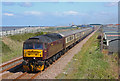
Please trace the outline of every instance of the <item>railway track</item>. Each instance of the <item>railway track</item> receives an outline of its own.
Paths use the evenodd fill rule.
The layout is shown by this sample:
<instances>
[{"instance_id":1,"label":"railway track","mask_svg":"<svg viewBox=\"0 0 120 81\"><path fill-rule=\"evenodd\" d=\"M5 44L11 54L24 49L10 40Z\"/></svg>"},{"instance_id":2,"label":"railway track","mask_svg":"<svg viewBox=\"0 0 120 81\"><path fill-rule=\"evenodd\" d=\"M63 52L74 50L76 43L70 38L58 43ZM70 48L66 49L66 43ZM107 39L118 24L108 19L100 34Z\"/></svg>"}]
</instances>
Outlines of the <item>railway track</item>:
<instances>
[{"instance_id":1,"label":"railway track","mask_svg":"<svg viewBox=\"0 0 120 81\"><path fill-rule=\"evenodd\" d=\"M22 60L22 57L20 57L15 59L14 59L8 62L4 63L0 65L0 69L1 67L2 69L0 72L1 73L2 73L15 67L18 65L22 64L23 63L18 61ZM17 62L17 63L16 64L16 62Z\"/></svg>"},{"instance_id":2,"label":"railway track","mask_svg":"<svg viewBox=\"0 0 120 81\"><path fill-rule=\"evenodd\" d=\"M22 74L15 78L13 81L17 81L19 79L26 79L31 80L38 76L41 72L35 73L31 73L31 74L26 72Z\"/></svg>"}]
</instances>

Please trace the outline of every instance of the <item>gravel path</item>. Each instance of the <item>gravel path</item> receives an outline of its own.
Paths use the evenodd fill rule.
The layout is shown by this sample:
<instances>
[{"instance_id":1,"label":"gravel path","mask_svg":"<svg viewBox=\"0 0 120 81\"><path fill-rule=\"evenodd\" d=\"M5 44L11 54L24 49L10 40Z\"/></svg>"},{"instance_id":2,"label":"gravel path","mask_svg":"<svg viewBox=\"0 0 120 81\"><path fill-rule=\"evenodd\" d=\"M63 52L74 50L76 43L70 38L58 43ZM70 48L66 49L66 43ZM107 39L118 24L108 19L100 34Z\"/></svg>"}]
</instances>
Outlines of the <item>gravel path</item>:
<instances>
[{"instance_id":1,"label":"gravel path","mask_svg":"<svg viewBox=\"0 0 120 81\"><path fill-rule=\"evenodd\" d=\"M43 72L34 79L55 79L56 76L62 72L63 72L63 70L66 66L68 63L69 62L70 62L74 55L78 53L81 49L82 47L87 41L96 31L94 32L87 37L75 46L71 49L64 55L58 60L53 64L45 71Z\"/></svg>"}]
</instances>

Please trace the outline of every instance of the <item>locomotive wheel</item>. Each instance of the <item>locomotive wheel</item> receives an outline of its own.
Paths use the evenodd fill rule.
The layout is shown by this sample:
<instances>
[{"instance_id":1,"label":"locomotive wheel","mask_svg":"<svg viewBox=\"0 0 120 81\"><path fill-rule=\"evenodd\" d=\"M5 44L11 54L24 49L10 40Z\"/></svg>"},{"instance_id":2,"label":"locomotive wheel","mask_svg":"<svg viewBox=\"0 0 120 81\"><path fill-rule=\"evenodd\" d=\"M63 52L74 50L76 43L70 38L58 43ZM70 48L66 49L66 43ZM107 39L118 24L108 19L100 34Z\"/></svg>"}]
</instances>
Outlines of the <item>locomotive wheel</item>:
<instances>
[{"instance_id":1,"label":"locomotive wheel","mask_svg":"<svg viewBox=\"0 0 120 81\"><path fill-rule=\"evenodd\" d=\"M60 52L59 55L60 58L62 56L62 52Z\"/></svg>"},{"instance_id":2,"label":"locomotive wheel","mask_svg":"<svg viewBox=\"0 0 120 81\"><path fill-rule=\"evenodd\" d=\"M52 61L53 59L53 61L54 63L56 59L54 55Z\"/></svg>"},{"instance_id":3,"label":"locomotive wheel","mask_svg":"<svg viewBox=\"0 0 120 81\"><path fill-rule=\"evenodd\" d=\"M59 58L60 56L58 53L57 57Z\"/></svg>"},{"instance_id":4,"label":"locomotive wheel","mask_svg":"<svg viewBox=\"0 0 120 81\"><path fill-rule=\"evenodd\" d=\"M50 59L49 62L51 65L53 63L52 59Z\"/></svg>"},{"instance_id":5,"label":"locomotive wheel","mask_svg":"<svg viewBox=\"0 0 120 81\"><path fill-rule=\"evenodd\" d=\"M55 57L56 61L58 59L58 55L56 55Z\"/></svg>"},{"instance_id":6,"label":"locomotive wheel","mask_svg":"<svg viewBox=\"0 0 120 81\"><path fill-rule=\"evenodd\" d=\"M47 66L49 66L49 62L47 60L45 63L45 66L49 67Z\"/></svg>"},{"instance_id":7,"label":"locomotive wheel","mask_svg":"<svg viewBox=\"0 0 120 81\"><path fill-rule=\"evenodd\" d=\"M63 49L62 54L63 55L64 55L65 51Z\"/></svg>"}]
</instances>

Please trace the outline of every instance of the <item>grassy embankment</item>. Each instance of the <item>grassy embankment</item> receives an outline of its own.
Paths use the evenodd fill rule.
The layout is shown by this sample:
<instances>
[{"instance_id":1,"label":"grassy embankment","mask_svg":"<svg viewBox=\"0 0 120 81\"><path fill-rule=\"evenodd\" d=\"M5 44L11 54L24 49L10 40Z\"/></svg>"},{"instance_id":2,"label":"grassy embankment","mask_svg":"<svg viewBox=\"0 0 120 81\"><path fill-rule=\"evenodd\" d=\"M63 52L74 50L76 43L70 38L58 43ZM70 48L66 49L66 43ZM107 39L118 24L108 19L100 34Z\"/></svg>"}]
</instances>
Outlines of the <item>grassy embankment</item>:
<instances>
[{"instance_id":1,"label":"grassy embankment","mask_svg":"<svg viewBox=\"0 0 120 81\"><path fill-rule=\"evenodd\" d=\"M12 59L16 57L22 56L22 52L23 42L27 39L31 37L40 35L45 34L43 32L40 32L36 33L31 33L19 34L6 37L3 37L2 40L1 45L2 43L2 62L5 62Z\"/></svg>"},{"instance_id":2,"label":"grassy embankment","mask_svg":"<svg viewBox=\"0 0 120 81\"><path fill-rule=\"evenodd\" d=\"M118 78L118 67L117 63L118 64L116 59L114 58L117 58L117 54L112 55L102 54L100 51L99 47L100 43L99 45L99 39L98 41L97 37L99 33L98 32L96 33L88 40L86 44L84 44L80 52L73 57L73 58L64 69L64 72L63 72L56 77L58 79L113 79Z\"/></svg>"}]
</instances>

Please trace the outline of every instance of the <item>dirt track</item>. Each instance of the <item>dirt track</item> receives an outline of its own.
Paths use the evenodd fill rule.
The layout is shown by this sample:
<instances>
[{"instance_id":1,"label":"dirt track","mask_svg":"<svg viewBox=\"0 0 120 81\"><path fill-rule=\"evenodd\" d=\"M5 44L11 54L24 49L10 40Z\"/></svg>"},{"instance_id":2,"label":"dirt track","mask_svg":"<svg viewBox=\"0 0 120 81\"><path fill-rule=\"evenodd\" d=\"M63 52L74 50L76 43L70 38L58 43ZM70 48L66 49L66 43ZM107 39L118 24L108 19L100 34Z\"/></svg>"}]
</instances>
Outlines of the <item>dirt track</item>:
<instances>
[{"instance_id":1,"label":"dirt track","mask_svg":"<svg viewBox=\"0 0 120 81\"><path fill-rule=\"evenodd\" d=\"M94 32L87 37L75 46L71 49L63 56L53 64L45 71L40 74L40 75L35 78L36 79L55 79L56 76L62 72L63 72L63 70L68 63L69 62L70 62L74 55L78 53L81 49L82 47L87 41L96 31Z\"/></svg>"}]
</instances>

